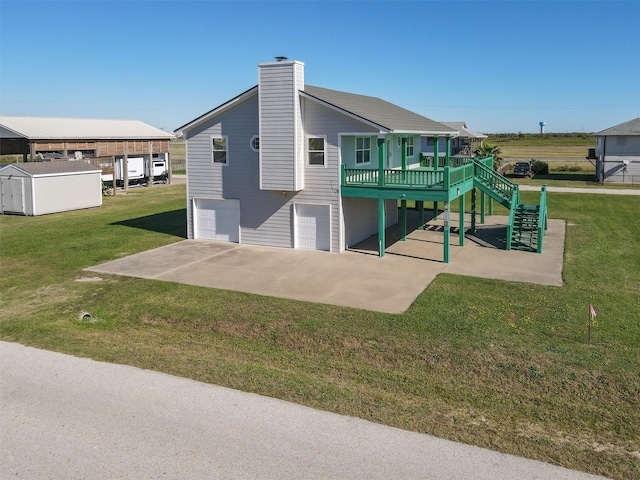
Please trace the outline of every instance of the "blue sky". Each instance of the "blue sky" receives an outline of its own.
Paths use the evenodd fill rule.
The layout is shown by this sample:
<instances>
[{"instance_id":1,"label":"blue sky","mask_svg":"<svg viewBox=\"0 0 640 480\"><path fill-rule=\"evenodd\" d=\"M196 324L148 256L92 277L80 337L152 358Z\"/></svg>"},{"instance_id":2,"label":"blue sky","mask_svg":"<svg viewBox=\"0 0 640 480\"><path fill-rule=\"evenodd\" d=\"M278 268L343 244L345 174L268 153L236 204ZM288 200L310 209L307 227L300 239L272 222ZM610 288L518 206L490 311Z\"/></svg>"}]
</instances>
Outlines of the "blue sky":
<instances>
[{"instance_id":1,"label":"blue sky","mask_svg":"<svg viewBox=\"0 0 640 480\"><path fill-rule=\"evenodd\" d=\"M469 127L480 132L538 132L540 120L547 122L546 132L598 131L640 116L640 0L610 1L276 1L33 1L0 0L0 115L14 115L139 119L169 132L258 83L257 64L281 55L304 62L307 84L379 97L438 121L467 121Z\"/></svg>"}]
</instances>

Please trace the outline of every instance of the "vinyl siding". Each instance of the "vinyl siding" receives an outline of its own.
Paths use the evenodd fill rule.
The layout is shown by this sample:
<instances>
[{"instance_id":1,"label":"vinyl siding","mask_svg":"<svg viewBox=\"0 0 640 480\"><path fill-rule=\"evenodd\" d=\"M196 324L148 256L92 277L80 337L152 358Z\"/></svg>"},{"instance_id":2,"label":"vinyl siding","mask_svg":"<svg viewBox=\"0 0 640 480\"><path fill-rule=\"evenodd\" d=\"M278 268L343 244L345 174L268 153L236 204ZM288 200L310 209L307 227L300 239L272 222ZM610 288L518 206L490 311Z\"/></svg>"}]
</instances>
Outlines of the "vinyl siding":
<instances>
[{"instance_id":1,"label":"vinyl siding","mask_svg":"<svg viewBox=\"0 0 640 480\"><path fill-rule=\"evenodd\" d=\"M297 63L282 62L273 64L261 64L259 70L259 127L261 139L260 158L261 176L260 187L265 190L288 191L296 191L303 188L301 169L302 125L300 104L297 91L304 86L302 65Z\"/></svg>"},{"instance_id":2,"label":"vinyl siding","mask_svg":"<svg viewBox=\"0 0 640 480\"><path fill-rule=\"evenodd\" d=\"M188 237L193 238L193 224L192 199L197 198L224 199L240 199L240 243L292 248L291 193L284 197L280 191L265 191L259 189L259 154L250 148L251 137L258 134L258 96L254 95L243 102L204 123L193 130L187 132L187 181ZM210 139L212 135L226 135L228 139L228 165L224 166L211 163ZM264 138L260 137L260 149Z\"/></svg>"}]
</instances>

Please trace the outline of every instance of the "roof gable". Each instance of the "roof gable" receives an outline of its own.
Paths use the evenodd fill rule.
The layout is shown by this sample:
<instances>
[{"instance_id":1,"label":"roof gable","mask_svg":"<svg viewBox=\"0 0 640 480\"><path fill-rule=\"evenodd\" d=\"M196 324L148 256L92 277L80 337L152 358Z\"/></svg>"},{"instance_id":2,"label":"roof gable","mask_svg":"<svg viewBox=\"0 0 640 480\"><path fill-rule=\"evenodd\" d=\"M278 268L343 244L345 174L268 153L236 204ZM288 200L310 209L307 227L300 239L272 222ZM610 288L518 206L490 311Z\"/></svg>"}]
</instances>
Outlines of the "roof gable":
<instances>
[{"instance_id":1,"label":"roof gable","mask_svg":"<svg viewBox=\"0 0 640 480\"><path fill-rule=\"evenodd\" d=\"M633 136L640 135L640 117L634 119L609 128L601 131L595 134L597 136Z\"/></svg>"}]
</instances>

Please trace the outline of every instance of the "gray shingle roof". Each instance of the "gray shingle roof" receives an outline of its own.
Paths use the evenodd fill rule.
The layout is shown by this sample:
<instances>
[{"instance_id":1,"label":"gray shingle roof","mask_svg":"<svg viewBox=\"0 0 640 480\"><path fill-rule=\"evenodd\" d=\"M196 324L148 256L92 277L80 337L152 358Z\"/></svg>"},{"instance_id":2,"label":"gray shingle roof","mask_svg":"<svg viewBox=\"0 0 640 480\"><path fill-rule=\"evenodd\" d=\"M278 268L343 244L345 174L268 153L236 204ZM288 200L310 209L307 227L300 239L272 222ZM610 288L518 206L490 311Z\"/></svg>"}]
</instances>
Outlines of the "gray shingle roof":
<instances>
[{"instance_id":1,"label":"gray shingle roof","mask_svg":"<svg viewBox=\"0 0 640 480\"><path fill-rule=\"evenodd\" d=\"M85 161L57 161L53 162L31 162L10 164L5 167L13 166L22 170L32 175L42 175L62 173L74 173L94 171L101 171L100 168L96 167Z\"/></svg>"},{"instance_id":2,"label":"gray shingle roof","mask_svg":"<svg viewBox=\"0 0 640 480\"><path fill-rule=\"evenodd\" d=\"M595 135L600 136L631 136L640 135L640 117L634 119L609 128L602 131L596 133Z\"/></svg>"},{"instance_id":3,"label":"gray shingle roof","mask_svg":"<svg viewBox=\"0 0 640 480\"><path fill-rule=\"evenodd\" d=\"M376 97L354 94L317 87L305 85L303 92L307 95L376 125L391 132L410 132L456 134L455 130L447 126Z\"/></svg>"}]
</instances>

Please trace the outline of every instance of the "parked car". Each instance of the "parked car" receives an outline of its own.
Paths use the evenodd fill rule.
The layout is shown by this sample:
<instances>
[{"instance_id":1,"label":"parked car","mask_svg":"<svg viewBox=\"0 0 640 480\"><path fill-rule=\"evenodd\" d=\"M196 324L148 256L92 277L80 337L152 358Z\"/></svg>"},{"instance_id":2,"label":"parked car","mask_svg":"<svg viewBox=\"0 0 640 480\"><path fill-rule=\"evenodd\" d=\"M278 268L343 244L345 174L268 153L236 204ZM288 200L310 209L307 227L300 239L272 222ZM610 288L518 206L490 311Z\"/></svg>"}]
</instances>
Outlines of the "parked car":
<instances>
[{"instance_id":1,"label":"parked car","mask_svg":"<svg viewBox=\"0 0 640 480\"><path fill-rule=\"evenodd\" d=\"M514 166L513 175L516 176L527 177L531 177L533 173L532 166L530 162L516 162Z\"/></svg>"}]
</instances>

